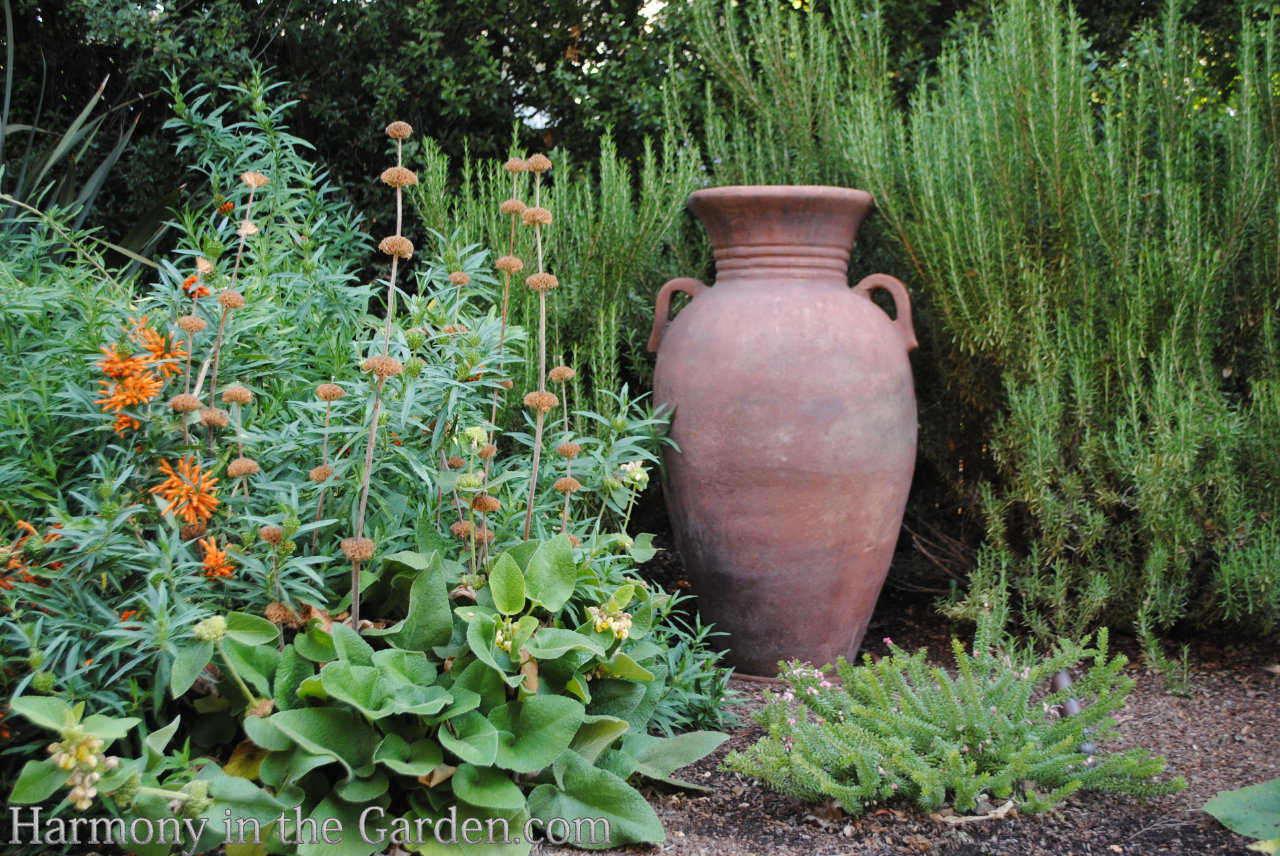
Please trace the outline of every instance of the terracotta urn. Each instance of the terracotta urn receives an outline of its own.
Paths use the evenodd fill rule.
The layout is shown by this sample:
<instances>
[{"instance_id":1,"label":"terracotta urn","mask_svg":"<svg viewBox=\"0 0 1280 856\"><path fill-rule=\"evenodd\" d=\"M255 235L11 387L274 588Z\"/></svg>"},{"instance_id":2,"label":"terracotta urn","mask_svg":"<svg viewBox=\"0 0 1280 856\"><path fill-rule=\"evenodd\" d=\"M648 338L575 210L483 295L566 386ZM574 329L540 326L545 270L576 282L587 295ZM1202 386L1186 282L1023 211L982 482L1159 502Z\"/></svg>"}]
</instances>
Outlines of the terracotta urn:
<instances>
[{"instance_id":1,"label":"terracotta urn","mask_svg":"<svg viewBox=\"0 0 1280 856\"><path fill-rule=\"evenodd\" d=\"M887 573L899 532L915 460L917 416L908 352L916 346L908 295L899 279L872 273L850 289L847 276L850 248L874 201L864 190L816 186L745 186L706 189L693 193L688 205L708 231L717 267L714 287L682 277L660 288L649 350L656 352L655 402L672 408L671 437L678 448L667 450L664 488L673 531L703 618L728 632L729 661L746 675L775 676L779 660L799 659L819 666L857 653ZM896 310L892 318L870 298L877 289L889 292ZM671 319L673 293L686 293L692 300Z\"/></svg>"}]
</instances>

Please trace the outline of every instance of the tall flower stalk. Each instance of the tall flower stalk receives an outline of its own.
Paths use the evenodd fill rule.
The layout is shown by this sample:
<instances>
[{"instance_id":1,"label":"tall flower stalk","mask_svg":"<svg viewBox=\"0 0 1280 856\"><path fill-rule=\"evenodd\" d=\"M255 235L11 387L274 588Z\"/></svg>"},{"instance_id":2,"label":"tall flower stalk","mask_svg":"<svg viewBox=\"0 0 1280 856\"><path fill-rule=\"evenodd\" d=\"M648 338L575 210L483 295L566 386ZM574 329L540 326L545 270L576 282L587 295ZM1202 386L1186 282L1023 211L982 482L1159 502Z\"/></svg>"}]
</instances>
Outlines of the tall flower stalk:
<instances>
[{"instance_id":1,"label":"tall flower stalk","mask_svg":"<svg viewBox=\"0 0 1280 856\"><path fill-rule=\"evenodd\" d=\"M519 199L520 175L528 170L528 163L518 158L511 158L503 166L512 176L512 196L501 204L500 211L510 216L509 246L507 254L497 259L494 267L503 272L503 292L501 314L501 322L498 352L499 360L504 355L505 345L505 336L509 314L509 300L511 275L524 269L524 261L514 254L516 229L527 206ZM499 400L499 392L495 388L493 395L491 418L490 422L496 425ZM486 462L486 474L488 471L488 462Z\"/></svg>"},{"instance_id":2,"label":"tall flower stalk","mask_svg":"<svg viewBox=\"0 0 1280 856\"><path fill-rule=\"evenodd\" d=\"M396 284L400 259L411 258L414 247L403 235L403 188L417 184L417 176L403 165L403 140L411 136L412 128L407 123L396 121L387 127L386 133L397 142L396 165L382 172L381 180L396 190L396 232L380 241L379 249L392 257L386 300L386 317L382 353L371 356L364 361L362 369L374 377L374 398L371 413L355 532L354 537L342 540L341 548L352 564L351 622L353 627L359 628L360 587L359 582L360 563L372 557L375 544L363 535L382 392L387 379L403 372L403 365L389 354L390 336L394 316Z\"/></svg>"},{"instance_id":3,"label":"tall flower stalk","mask_svg":"<svg viewBox=\"0 0 1280 856\"><path fill-rule=\"evenodd\" d=\"M539 380L538 389L525 395L524 404L535 411L536 417L531 479L523 537L527 541L530 536L534 501L536 493L544 424L548 412L559 404L557 397L546 389L546 292L558 285L556 277L545 271L542 236L542 229L552 223L552 213L541 205L540 194L543 174L552 167L551 161L540 153L531 157L526 163L527 169L534 173L534 206L526 209L520 214L524 224L533 227L538 271L526 278L526 285L539 294L539 334L538 338Z\"/></svg>"},{"instance_id":4,"label":"tall flower stalk","mask_svg":"<svg viewBox=\"0 0 1280 856\"><path fill-rule=\"evenodd\" d=\"M345 390L333 381L317 386L317 396L326 404L322 446L322 463L309 471L309 478L312 482L322 485L318 499L316 517L317 522L322 519L325 496L328 488L325 484L333 473L333 468L329 462L329 437L333 402L345 396ZM313 531L312 546L313 552L318 544L319 529Z\"/></svg>"}]
</instances>

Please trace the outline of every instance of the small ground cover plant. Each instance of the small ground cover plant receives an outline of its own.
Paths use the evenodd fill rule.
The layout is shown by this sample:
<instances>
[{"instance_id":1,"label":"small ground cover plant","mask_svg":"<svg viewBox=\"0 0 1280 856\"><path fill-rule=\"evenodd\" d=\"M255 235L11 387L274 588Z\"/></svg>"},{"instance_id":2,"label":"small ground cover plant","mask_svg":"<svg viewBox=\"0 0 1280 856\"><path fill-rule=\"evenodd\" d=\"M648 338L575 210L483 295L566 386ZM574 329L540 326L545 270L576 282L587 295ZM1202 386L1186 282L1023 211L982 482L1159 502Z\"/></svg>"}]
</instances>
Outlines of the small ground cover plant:
<instances>
[{"instance_id":1,"label":"small ground cover plant","mask_svg":"<svg viewBox=\"0 0 1280 856\"><path fill-rule=\"evenodd\" d=\"M270 88L258 79L237 90L252 118L227 124L224 108L175 91L181 141L210 179L210 199L178 218L184 241L147 292L47 262L36 230L3 269L6 295L45 282L69 300L52 314L27 291L4 334L15 351L37 336L56 342L28 373L30 412L7 410L4 431L16 447L28 446L41 469L23 485L0 470L0 503L23 522L5 557L1 648L12 707L14 804L40 803L69 787L71 808L103 816L206 820L220 831L225 813L257 824L268 847L284 852L371 853L393 842L431 849L433 824L448 816L510 822L578 817L604 820L610 834L594 844L662 840L658 818L628 780L635 774L670 781L674 770L714 749L724 737L702 731L656 738L649 730L714 723L725 687L702 634L667 620L676 601L639 579L632 569L655 553L650 536L628 534L631 510L647 482L666 421L623 387L604 397L616 410L568 412L574 369L547 365L548 293L559 284L543 263L553 213L538 203L547 157L509 160L513 194L501 213L533 236L530 262L432 232L420 254L401 215L379 246L391 269L382 284L353 283L347 254L367 246L349 209L332 199L266 101ZM284 812L351 830L341 850L299 842L274 819ZM523 394L525 430L506 431L513 366L537 357L536 388ZM510 293L522 283L540 302L537 338L507 322ZM397 159L379 177L398 197L418 180L400 159L409 125L389 125ZM381 812L382 842L354 833L370 806ZM56 731L63 749L40 753L42 730ZM211 831L197 835L200 850L224 842ZM56 440L41 454L35 427ZM123 747L109 764L102 752L115 740ZM139 854L168 851L131 841Z\"/></svg>"},{"instance_id":2,"label":"small ground cover plant","mask_svg":"<svg viewBox=\"0 0 1280 856\"><path fill-rule=\"evenodd\" d=\"M789 685L756 716L768 734L747 751L728 755L726 768L762 780L786 794L812 801L836 800L849 814L860 815L867 805L892 800L914 803L920 810L933 811L950 802L960 812L972 812L981 800L1011 800L1028 813L1046 810L1080 788L1150 796L1184 789L1182 778L1157 782L1165 762L1139 748L1108 754L1100 747L1116 732L1113 718L1134 682L1124 674L1125 656L1108 657L1106 630L1084 643L1062 642L1043 658L1012 653L999 634L1005 612L989 603L977 627L971 651L954 639L955 675L927 663L924 649L911 654L884 640L893 653L876 661L866 654L861 667L840 659L834 673L796 662L784 665L781 676ZM1062 670L1076 668L1083 660L1090 663L1082 677L1068 687L1044 694L1051 678Z\"/></svg>"}]
</instances>

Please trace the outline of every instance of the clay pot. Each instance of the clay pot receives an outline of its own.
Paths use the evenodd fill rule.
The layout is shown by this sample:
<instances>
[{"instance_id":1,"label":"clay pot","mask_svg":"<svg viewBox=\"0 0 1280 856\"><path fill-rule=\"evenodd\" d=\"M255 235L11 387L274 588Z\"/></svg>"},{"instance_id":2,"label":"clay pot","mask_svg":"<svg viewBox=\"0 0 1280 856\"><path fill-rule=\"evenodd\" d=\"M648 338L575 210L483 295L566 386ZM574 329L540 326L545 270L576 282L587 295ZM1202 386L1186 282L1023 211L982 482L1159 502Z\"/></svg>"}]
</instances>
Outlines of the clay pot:
<instances>
[{"instance_id":1,"label":"clay pot","mask_svg":"<svg viewBox=\"0 0 1280 856\"><path fill-rule=\"evenodd\" d=\"M688 205L707 229L715 255L717 276L714 288L683 277L666 283L659 292L649 351L656 351L655 402L673 408L671 435L679 450L667 450L665 492L674 535L704 619L728 632L729 661L743 673L764 676L777 674L777 661L799 659L819 666L857 653L888 569L899 532L915 460L917 415L908 352L916 346L907 294L901 282L884 274L869 275L850 290L847 279L848 256L859 226L874 204L869 193L844 187L719 187L693 193ZM896 321L870 299L872 291L887 290L896 307ZM683 292L693 299L671 320L672 293Z\"/></svg>"}]
</instances>

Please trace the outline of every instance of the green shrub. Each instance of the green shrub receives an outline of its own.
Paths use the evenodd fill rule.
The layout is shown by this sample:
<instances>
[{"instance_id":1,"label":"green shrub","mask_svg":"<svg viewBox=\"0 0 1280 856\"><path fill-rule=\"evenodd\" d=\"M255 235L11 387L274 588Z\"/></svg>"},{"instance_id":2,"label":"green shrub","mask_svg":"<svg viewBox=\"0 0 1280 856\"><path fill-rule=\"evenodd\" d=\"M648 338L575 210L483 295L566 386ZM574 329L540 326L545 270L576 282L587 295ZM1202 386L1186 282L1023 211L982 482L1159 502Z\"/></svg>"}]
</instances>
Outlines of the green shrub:
<instances>
[{"instance_id":1,"label":"green shrub","mask_svg":"<svg viewBox=\"0 0 1280 856\"><path fill-rule=\"evenodd\" d=\"M892 654L877 661L866 655L862 667L839 661L835 681L822 670L796 662L781 667L787 690L775 695L757 716L767 735L744 753L732 753L726 760L727 769L761 779L786 794L815 802L836 799L849 814L860 814L867 804L892 800L912 801L919 809L932 812L950 800L958 811L972 811L982 797L1014 801L1026 811L1044 811L1080 788L1144 795L1167 793L1185 788L1181 777L1164 783L1152 779L1163 770L1163 760L1140 749L1106 755L1097 748L1116 732L1112 715L1122 707L1134 681L1123 674L1125 656L1108 657L1106 630L1099 632L1093 645L1063 643L1044 658L1001 653L997 647L1004 608L983 612L971 650L953 639L956 675L927 664L925 650L909 654L886 640ZM1074 668L1084 660L1092 661L1079 681L1048 695L1040 691L1059 670ZM1069 698L1084 705L1077 714L1060 715Z\"/></svg>"},{"instance_id":2,"label":"green shrub","mask_svg":"<svg viewBox=\"0 0 1280 856\"><path fill-rule=\"evenodd\" d=\"M97 790L142 787L122 800L148 816L234 807L249 813L281 801L322 818L333 816L333 801L309 797L330 772L266 766L259 786L230 780L218 764L184 762L191 751L226 757L245 733L285 752L264 718L274 704L285 720L377 718L380 740L438 738L448 753L430 767L478 764L481 785L508 775L499 798L539 794L548 815L600 797L620 812L615 833L628 840L661 838L655 815L624 779L637 772L663 779L719 739L685 735L665 741L645 733L664 699L664 723L707 721L703 701L725 689L704 640L666 623L670 603L631 574L655 552L649 535L629 535L630 516L661 442L666 421L626 389L597 391L607 409L566 414L572 371L547 371L545 257L530 255L526 271L545 274L532 336L508 321L501 298L511 271L496 276L488 249L437 232L414 249L401 219L380 246L391 259L387 279L370 285L353 281L354 255L369 248L352 212L308 163L259 77L229 94L248 108L248 119L232 122L210 93L178 97L179 144L209 181L193 207L177 215L182 242L151 282L117 281L56 217L37 218L38 228L13 236L0 271L8 312L0 329L15 366L38 343L28 368L0 383L21 392L0 426L8 448L30 449L44 471L29 480L5 470L0 495L19 535L4 545L0 655L14 711L46 728L54 706L80 723L79 703L95 712L63 740L101 738L88 723L144 718L155 733L132 747L137 758ZM572 738L585 725L588 747L545 743L547 777L534 783L527 758L503 773L450 738L493 713L483 744L502 730L520 736L526 708L531 722L555 719ZM454 804L453 787L423 786L398 742L384 759L406 779L393 804L434 813ZM362 761L330 781L348 807L386 794L387 774ZM57 764L36 761L17 792L38 802L58 791ZM17 723L8 758L30 757L40 736ZM521 363L536 367L534 399L505 379ZM304 661L320 664L323 694L299 694ZM69 240L78 248L75 264L57 265L45 251ZM667 647L684 644L684 669L667 680ZM522 419L498 417L523 397L532 403ZM383 176L397 189L414 178L399 166ZM420 263L412 280L399 278L415 249ZM375 683L397 700L368 696ZM534 244L553 240L534 227ZM165 754L176 735L184 749Z\"/></svg>"},{"instance_id":3,"label":"green shrub","mask_svg":"<svg viewBox=\"0 0 1280 856\"><path fill-rule=\"evenodd\" d=\"M986 532L970 590L982 591L1005 570L1022 620L1042 637L1077 636L1102 622L1154 631L1184 619L1269 630L1280 618L1275 509L1280 506L1280 456L1271 442L1277 413L1280 159L1278 19L1243 22L1235 82L1225 93L1198 59L1209 49L1176 9L1136 35L1121 59L1101 66L1081 34L1081 23L1058 3L1012 0L991 5L989 26L956 36L944 49L935 76L915 90L905 115L898 109L881 16L849 0L803 19L751 5L753 44L738 46L712 16L698 24L699 44L736 94L745 118L724 120L707 144L720 180L817 180L862 187L874 193L879 209L859 243L907 281L918 302L924 359L919 363L923 451L952 487L958 507L981 518ZM762 94L782 92L786 77L808 85L781 103ZM956 610L974 615L971 596Z\"/></svg>"}]
</instances>

